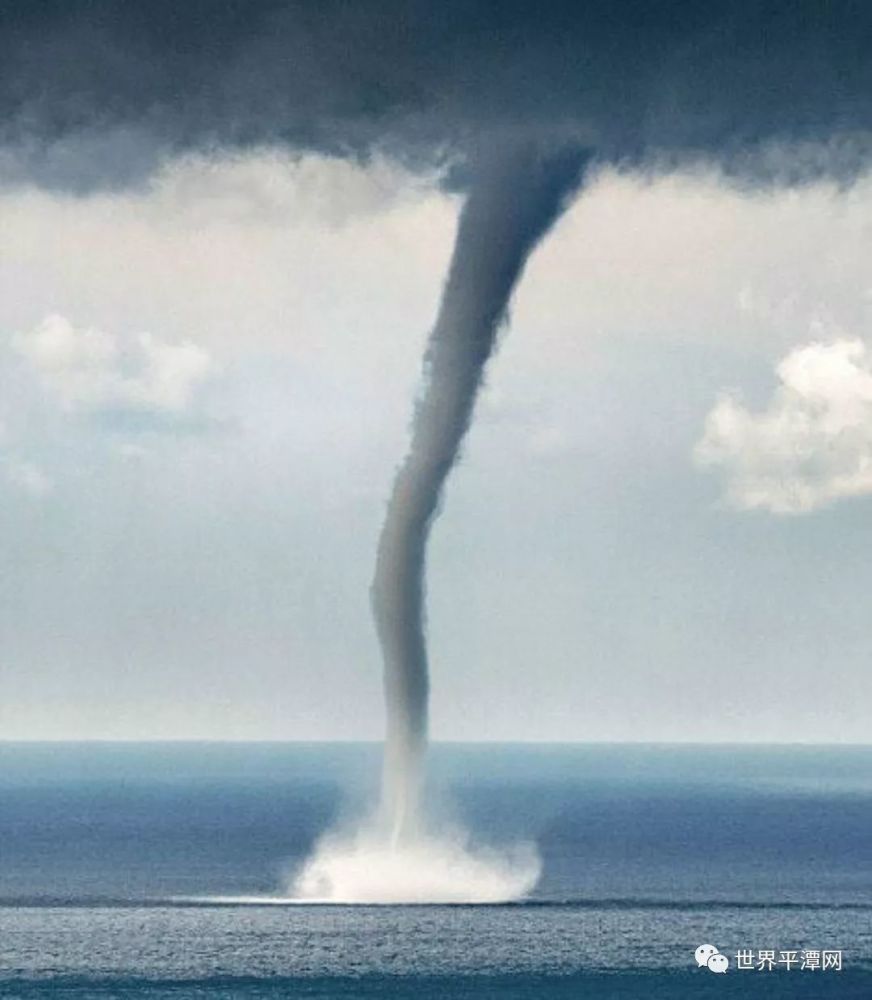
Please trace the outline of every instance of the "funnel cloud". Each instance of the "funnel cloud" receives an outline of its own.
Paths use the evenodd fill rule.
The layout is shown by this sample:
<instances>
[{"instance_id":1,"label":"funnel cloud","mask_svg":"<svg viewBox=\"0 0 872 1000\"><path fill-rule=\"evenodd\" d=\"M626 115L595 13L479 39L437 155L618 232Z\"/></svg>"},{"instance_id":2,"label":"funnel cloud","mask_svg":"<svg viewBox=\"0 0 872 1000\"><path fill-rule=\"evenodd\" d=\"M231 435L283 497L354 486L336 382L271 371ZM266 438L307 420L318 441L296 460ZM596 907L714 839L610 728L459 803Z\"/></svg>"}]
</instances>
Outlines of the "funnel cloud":
<instances>
[{"instance_id":1,"label":"funnel cloud","mask_svg":"<svg viewBox=\"0 0 872 1000\"><path fill-rule=\"evenodd\" d=\"M383 653L387 725L383 802L396 835L413 829L416 819L427 733L428 660L425 636L424 579L427 539L439 506L445 481L458 458L462 440L470 424L476 397L513 289L532 250L549 229L579 184L587 157L581 149L546 151L531 143L509 147L478 163L471 191L460 216L455 245L438 314L425 355L423 391L415 406L410 449L396 476L379 543L371 597L376 626Z\"/></svg>"}]
</instances>

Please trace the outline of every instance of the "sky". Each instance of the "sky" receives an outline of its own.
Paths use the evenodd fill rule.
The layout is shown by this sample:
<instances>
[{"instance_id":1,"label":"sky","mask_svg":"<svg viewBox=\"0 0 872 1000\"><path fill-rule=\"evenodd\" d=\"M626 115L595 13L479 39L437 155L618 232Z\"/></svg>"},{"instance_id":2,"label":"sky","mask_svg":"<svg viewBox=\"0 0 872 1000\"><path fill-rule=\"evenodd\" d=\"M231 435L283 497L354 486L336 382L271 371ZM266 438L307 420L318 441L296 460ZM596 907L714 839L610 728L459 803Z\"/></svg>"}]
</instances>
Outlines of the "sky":
<instances>
[{"instance_id":1,"label":"sky","mask_svg":"<svg viewBox=\"0 0 872 1000\"><path fill-rule=\"evenodd\" d=\"M324 157L263 153L173 162L142 191L76 196L16 186L0 196L0 305L2 608L1 722L6 738L369 739L381 734L380 663L367 601L375 543L393 470L404 450L423 346L448 257L461 198L385 159L363 167ZM863 740L872 697L867 601L872 445L872 363L869 356L872 180L843 191L825 182L796 190L743 194L711 174L684 172L649 181L603 169L538 251L523 281L433 540L429 580L434 738L510 740Z\"/></svg>"},{"instance_id":2,"label":"sky","mask_svg":"<svg viewBox=\"0 0 872 1000\"><path fill-rule=\"evenodd\" d=\"M872 246L868 59L858 59L869 18L862 5L764 4L662 4L659 20L629 2L614 19L591 5L555 4L537 21L520 5L458 4L459 19L425 4L374 3L370 19L332 1L316 8L275 0L220 8L100 3L11 5L0 13L0 436L0 731L5 739L380 739L383 731L380 659L368 601L377 539L394 472L405 451L425 341L436 311L471 165L511 137L584 146L593 160L587 183L528 264L431 542L427 590L435 740L867 741L872 695L868 544L872 506Z\"/></svg>"}]
</instances>

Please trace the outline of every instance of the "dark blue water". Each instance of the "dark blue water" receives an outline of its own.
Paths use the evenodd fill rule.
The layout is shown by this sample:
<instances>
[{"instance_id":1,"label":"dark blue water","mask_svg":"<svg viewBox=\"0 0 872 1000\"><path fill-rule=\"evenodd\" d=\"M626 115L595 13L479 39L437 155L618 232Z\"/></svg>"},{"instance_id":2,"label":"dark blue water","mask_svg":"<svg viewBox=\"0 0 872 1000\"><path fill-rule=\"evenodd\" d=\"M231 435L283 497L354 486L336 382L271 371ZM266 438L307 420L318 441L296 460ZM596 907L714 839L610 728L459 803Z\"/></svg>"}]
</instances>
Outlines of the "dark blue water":
<instances>
[{"instance_id":1,"label":"dark blue water","mask_svg":"<svg viewBox=\"0 0 872 1000\"><path fill-rule=\"evenodd\" d=\"M442 746L433 755L434 799L485 844L535 839L544 861L543 877L530 899L507 905L378 907L213 905L176 900L279 893L325 828L364 809L378 778L378 747L354 745L0 745L0 997L590 997L872 997L872 748L613 746ZM738 950L840 950L843 970L737 970ZM726 976L696 967L692 951L704 941L715 945L732 960Z\"/></svg>"}]
</instances>

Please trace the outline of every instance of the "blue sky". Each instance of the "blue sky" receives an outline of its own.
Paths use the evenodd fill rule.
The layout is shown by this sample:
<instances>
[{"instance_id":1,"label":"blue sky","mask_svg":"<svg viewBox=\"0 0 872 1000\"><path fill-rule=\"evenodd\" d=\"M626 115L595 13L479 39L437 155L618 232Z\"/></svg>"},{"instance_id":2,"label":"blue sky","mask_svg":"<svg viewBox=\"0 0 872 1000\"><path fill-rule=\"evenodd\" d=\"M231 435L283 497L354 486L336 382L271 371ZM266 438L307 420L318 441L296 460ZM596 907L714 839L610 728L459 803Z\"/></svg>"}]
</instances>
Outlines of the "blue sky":
<instances>
[{"instance_id":1,"label":"blue sky","mask_svg":"<svg viewBox=\"0 0 872 1000\"><path fill-rule=\"evenodd\" d=\"M0 727L8 738L358 739L382 736L380 666L367 598L377 534L394 467L402 455L425 342L448 260L459 203L430 173L414 174L385 156L364 164L258 150L171 161L143 187L75 196L18 184L0 190L0 525L6 557L0 573ZM448 739L863 741L872 698L867 600L872 438L870 335L870 183L739 193L710 172L687 170L651 180L602 171L535 254L522 283L433 539L429 581L434 737Z\"/></svg>"}]
</instances>

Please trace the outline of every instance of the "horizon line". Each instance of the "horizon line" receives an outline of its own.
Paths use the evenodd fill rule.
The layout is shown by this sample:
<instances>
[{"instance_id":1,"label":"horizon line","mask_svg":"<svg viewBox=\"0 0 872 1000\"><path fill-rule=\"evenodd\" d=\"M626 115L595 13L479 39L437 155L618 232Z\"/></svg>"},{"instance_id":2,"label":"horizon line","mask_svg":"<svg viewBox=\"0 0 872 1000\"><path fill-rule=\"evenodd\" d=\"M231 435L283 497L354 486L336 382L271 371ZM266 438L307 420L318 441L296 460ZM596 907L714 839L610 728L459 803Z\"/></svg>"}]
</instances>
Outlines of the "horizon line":
<instances>
[{"instance_id":1,"label":"horizon line","mask_svg":"<svg viewBox=\"0 0 872 1000\"><path fill-rule=\"evenodd\" d=\"M744 740L561 740L468 740L448 739L430 741L430 746L505 746L560 747L572 746L601 747L633 746L644 747L728 747L735 748L752 747L791 748L855 748L872 749L872 742L813 740L764 740L760 741ZM0 747L16 745L22 746L81 745L119 745L142 746L148 745L289 746L383 746L383 739L252 739L181 737L151 738L98 737L14 738L0 737Z\"/></svg>"}]
</instances>

